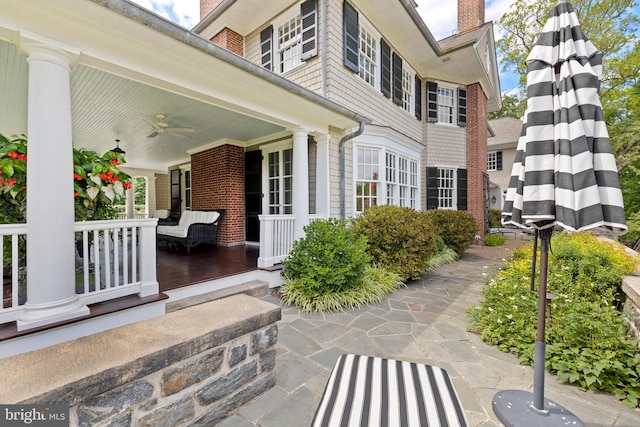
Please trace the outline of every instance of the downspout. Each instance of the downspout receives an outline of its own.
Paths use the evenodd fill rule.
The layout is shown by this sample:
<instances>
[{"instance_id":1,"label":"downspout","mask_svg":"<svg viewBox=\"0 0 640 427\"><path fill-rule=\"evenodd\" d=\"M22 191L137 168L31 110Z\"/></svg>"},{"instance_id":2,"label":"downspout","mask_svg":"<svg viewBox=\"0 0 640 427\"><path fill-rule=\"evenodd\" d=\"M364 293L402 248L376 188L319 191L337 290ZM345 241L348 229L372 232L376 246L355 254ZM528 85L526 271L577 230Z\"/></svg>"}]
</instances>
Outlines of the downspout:
<instances>
[{"instance_id":1,"label":"downspout","mask_svg":"<svg viewBox=\"0 0 640 427\"><path fill-rule=\"evenodd\" d=\"M364 132L365 122L361 120L358 130L347 135L342 138L339 143L339 159L340 195L340 217L343 221L346 220L345 204L346 202L346 189L345 166L345 143L350 140L360 135Z\"/></svg>"},{"instance_id":2,"label":"downspout","mask_svg":"<svg viewBox=\"0 0 640 427\"><path fill-rule=\"evenodd\" d=\"M322 19L321 30L322 48L321 71L321 84L322 96L326 98L327 96L327 58L328 54L327 21L327 4L328 0L321 0L322 8Z\"/></svg>"}]
</instances>

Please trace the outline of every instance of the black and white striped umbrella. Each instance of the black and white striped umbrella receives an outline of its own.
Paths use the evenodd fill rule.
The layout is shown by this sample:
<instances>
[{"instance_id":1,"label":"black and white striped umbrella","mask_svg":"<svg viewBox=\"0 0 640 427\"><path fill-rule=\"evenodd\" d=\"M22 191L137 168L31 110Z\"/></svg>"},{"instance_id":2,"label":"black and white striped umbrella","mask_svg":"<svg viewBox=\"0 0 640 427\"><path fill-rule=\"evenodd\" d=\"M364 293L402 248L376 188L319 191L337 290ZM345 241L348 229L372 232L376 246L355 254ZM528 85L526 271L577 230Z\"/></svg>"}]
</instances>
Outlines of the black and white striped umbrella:
<instances>
[{"instance_id":1,"label":"black and white striped umbrella","mask_svg":"<svg viewBox=\"0 0 640 427\"><path fill-rule=\"evenodd\" d=\"M503 212L503 223L540 229L557 226L569 231L580 231L602 227L616 234L624 234L627 230L616 164L612 151L598 92L602 73L602 56L582 31L577 17L570 3L561 0L554 8L536 44L527 58L527 108L521 136L519 141Z\"/></svg>"},{"instance_id":2,"label":"black and white striped umbrella","mask_svg":"<svg viewBox=\"0 0 640 427\"><path fill-rule=\"evenodd\" d=\"M498 392L493 401L494 412L505 426L584 426L580 420L560 405L544 397L545 355L545 327L546 317L548 252L553 229L559 227L571 232L598 229L602 229L612 234L624 234L627 229L617 169L608 134L599 95L602 67L602 56L582 31L577 15L568 2L561 0L552 10L542 32L527 59L527 107L503 211L503 224L536 229L536 244L538 233L541 239L537 334L535 343L533 392L510 390ZM532 266L535 266L535 246Z\"/></svg>"}]
</instances>

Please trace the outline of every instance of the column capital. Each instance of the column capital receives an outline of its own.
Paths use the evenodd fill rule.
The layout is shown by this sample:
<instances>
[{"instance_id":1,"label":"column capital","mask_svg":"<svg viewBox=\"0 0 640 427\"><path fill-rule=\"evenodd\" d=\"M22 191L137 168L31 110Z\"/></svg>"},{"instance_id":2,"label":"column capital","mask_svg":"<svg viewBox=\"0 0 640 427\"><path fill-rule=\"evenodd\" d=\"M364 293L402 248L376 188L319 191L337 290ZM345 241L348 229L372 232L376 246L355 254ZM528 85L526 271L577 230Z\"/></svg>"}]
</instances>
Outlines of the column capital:
<instances>
[{"instance_id":1,"label":"column capital","mask_svg":"<svg viewBox=\"0 0 640 427\"><path fill-rule=\"evenodd\" d=\"M77 62L81 53L80 50L44 37L25 31L19 31L18 49L28 55L28 61L35 59L49 62L67 68L69 71Z\"/></svg>"},{"instance_id":2,"label":"column capital","mask_svg":"<svg viewBox=\"0 0 640 427\"><path fill-rule=\"evenodd\" d=\"M301 127L293 127L288 129L290 131L291 131L294 137L308 136L309 135L309 131L308 130Z\"/></svg>"}]
</instances>

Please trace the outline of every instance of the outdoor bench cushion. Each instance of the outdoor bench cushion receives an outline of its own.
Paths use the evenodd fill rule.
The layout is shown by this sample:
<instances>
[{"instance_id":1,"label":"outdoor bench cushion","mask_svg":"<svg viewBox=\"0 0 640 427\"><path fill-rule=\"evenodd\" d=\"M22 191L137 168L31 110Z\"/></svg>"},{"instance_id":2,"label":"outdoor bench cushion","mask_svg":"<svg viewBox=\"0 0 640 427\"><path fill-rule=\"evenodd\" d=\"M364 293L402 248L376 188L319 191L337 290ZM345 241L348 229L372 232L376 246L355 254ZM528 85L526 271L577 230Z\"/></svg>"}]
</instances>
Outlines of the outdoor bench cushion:
<instances>
[{"instance_id":1,"label":"outdoor bench cushion","mask_svg":"<svg viewBox=\"0 0 640 427\"><path fill-rule=\"evenodd\" d=\"M379 427L405 426L409 427L428 426L468 427L463 409L450 377L445 370L433 366L396 360L348 354L339 357L330 376L312 423L312 427L372 426Z\"/></svg>"},{"instance_id":2,"label":"outdoor bench cushion","mask_svg":"<svg viewBox=\"0 0 640 427\"><path fill-rule=\"evenodd\" d=\"M182 212L178 225L165 225L157 227L157 233L163 235L181 238L186 238L188 234L189 226L195 223L202 223L209 224L215 222L221 214L216 211L187 211Z\"/></svg>"}]
</instances>

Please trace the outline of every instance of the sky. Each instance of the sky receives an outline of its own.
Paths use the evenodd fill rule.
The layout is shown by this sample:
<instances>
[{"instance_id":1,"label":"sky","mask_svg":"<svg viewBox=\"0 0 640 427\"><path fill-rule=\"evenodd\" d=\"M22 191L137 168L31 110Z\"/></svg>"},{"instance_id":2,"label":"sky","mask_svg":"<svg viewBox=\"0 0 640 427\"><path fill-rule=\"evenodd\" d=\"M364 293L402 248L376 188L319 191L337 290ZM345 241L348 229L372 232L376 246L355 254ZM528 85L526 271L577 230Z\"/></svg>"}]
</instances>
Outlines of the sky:
<instances>
[{"instance_id":1,"label":"sky","mask_svg":"<svg viewBox=\"0 0 640 427\"><path fill-rule=\"evenodd\" d=\"M415 0L418 5L417 10L424 20L434 37L438 40L450 36L455 32L457 25L457 1L451 0ZM199 0L131 0L134 2L189 29L196 25L199 21ZM514 0L486 0L485 21L496 21L509 9ZM510 93L515 92L518 85L518 76L510 73L501 72L500 77L502 93ZM495 39L500 39L501 35L498 27L494 26ZM640 14L640 5L636 9Z\"/></svg>"}]
</instances>

